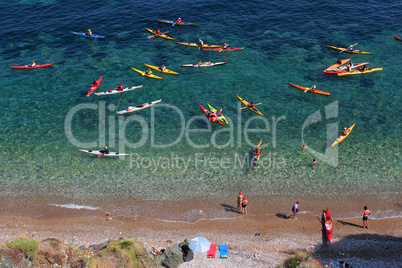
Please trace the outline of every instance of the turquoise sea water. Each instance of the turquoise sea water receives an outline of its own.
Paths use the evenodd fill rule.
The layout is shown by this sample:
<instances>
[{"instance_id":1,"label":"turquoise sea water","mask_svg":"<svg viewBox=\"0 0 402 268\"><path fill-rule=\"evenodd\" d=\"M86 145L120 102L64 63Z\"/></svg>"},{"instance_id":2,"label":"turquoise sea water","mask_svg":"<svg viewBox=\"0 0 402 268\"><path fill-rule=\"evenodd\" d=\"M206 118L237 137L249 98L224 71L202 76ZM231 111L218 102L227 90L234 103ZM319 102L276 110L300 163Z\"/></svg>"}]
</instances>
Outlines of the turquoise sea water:
<instances>
[{"instance_id":1,"label":"turquoise sea water","mask_svg":"<svg viewBox=\"0 0 402 268\"><path fill-rule=\"evenodd\" d=\"M270 199L280 196L301 197L397 196L401 191L400 167L401 121L401 82L402 42L392 36L402 36L400 14L402 3L389 1L367 1L358 6L330 1L312 1L305 3L286 1L167 1L155 3L124 1L88 1L84 3L73 1L25 1L0 3L3 25L0 29L0 84L3 92L0 137L0 197L57 198L84 205L100 199L167 200L182 198L229 198L240 189L252 196ZM371 68L383 67L383 71L362 76L342 77L324 75L321 71L339 58L352 58L354 63L369 61ZM200 39L209 44L228 44L232 47L244 46L244 50L218 53L182 46L159 37L149 38L145 27L164 32L181 42L196 42ZM97 91L107 91L120 83L124 86L145 85L122 96L86 96L91 82L103 75L102 84ZM144 63L155 65L166 64L169 69L181 73L177 76L153 72L165 80L150 80L132 71L130 67L146 70ZM229 126L208 123L198 104L208 107L207 103L223 111L230 122ZM124 159L102 157L81 153L77 149L99 149L106 144L114 151L132 154ZM161 104L131 115L117 116L114 111L163 98ZM348 54L329 49L327 45L344 47L358 42L357 48L375 55ZM256 169L250 171L251 151L263 138L263 154ZM289 82L304 86L317 85L318 89L329 92L330 96L306 93L288 86ZM329 147L343 128L353 124L357 124L350 136L337 147ZM226 61L226 65L204 68L180 68L181 64L195 64L198 60L215 62ZM8 67L29 64L33 59L37 64L54 63L53 67L33 70L13 70ZM181 27L158 23L157 19L177 19L199 23L194 27ZM255 103L265 117L261 117L242 107L235 94ZM94 40L73 35L69 31L84 31L88 29L107 38ZM300 152L302 143L309 147L305 153ZM319 161L317 166L312 165L313 157Z\"/></svg>"}]
</instances>

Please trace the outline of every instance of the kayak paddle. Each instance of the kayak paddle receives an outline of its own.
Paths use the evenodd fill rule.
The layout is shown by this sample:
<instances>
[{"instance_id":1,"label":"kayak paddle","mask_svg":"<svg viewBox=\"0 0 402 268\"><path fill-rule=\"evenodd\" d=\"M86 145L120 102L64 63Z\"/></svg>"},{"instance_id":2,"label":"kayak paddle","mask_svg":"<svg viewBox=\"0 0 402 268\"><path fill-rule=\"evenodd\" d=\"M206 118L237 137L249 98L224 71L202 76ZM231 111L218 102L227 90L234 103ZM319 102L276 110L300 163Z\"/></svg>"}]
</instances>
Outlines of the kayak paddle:
<instances>
[{"instance_id":1,"label":"kayak paddle","mask_svg":"<svg viewBox=\"0 0 402 268\"><path fill-rule=\"evenodd\" d=\"M347 50L349 50L347 48L342 50L338 53L342 53ZM357 42L356 44L352 45L352 47L358 44Z\"/></svg>"},{"instance_id":2,"label":"kayak paddle","mask_svg":"<svg viewBox=\"0 0 402 268\"><path fill-rule=\"evenodd\" d=\"M246 107L242 107L239 109L250 108L248 107L244 106ZM254 106L257 105L263 104L261 103L256 103L258 104L254 104Z\"/></svg>"},{"instance_id":3,"label":"kayak paddle","mask_svg":"<svg viewBox=\"0 0 402 268\"><path fill-rule=\"evenodd\" d=\"M152 38L158 35L159 34L155 34L155 35L148 36L148 38ZM168 31L164 32L160 34L166 34L170 32Z\"/></svg>"}]
</instances>

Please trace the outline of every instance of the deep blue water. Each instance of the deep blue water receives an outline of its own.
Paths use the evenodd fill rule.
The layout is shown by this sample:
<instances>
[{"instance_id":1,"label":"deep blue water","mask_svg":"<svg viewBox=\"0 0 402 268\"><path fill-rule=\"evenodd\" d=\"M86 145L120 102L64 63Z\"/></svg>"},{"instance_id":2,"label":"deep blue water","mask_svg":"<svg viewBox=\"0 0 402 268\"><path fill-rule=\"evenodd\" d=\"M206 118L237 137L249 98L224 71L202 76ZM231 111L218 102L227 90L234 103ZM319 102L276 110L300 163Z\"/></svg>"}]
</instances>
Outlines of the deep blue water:
<instances>
[{"instance_id":1,"label":"deep blue water","mask_svg":"<svg viewBox=\"0 0 402 268\"><path fill-rule=\"evenodd\" d=\"M3 23L0 29L0 84L3 92L0 137L0 196L26 196L88 200L100 198L169 199L180 197L228 197L240 189L253 195L268 198L279 196L315 196L396 195L400 193L401 93L402 42L392 36L402 36L400 14L402 3L393 1L367 1L351 7L349 2L317 1L302 2L288 1L171 1L144 2L140 1L27 1L2 1L0 8ZM353 62L370 62L371 68L383 67L383 71L362 76L344 77L325 75L320 72L339 58L352 58ZM218 53L182 46L159 37L149 38L145 27L164 32L181 42L196 42L200 39L209 44L228 44L232 47L245 46L243 50ZM102 84L97 91L107 91L121 83L125 86L145 85L141 89L118 96L86 96L91 82L103 75ZM144 63L155 65L166 64L169 69L181 73L176 76L154 72L165 80L150 80L132 71L130 67L145 70ZM207 108L207 102L216 108L223 108L223 113L230 121L230 126L208 125L198 103ZM114 151L130 153L131 157L115 159L80 153L78 149L98 149L106 144ZM163 98L160 104L132 115L118 116L114 111ZM251 151L262 137L264 146L258 169L250 170L245 163L251 161ZM327 45L344 47L358 42L357 48L375 55L348 54L329 49ZM329 92L330 96L306 93L288 86L289 82L305 86L317 85L318 89ZM265 117L261 117L241 107L235 93L256 104ZM329 147L343 128L353 124L357 124L350 136L337 147ZM199 60L216 62L227 61L226 65L204 68L180 68L181 64L192 64ZM33 70L13 70L8 67L28 64L34 60L37 64L54 63L53 67ZM181 27L158 23L157 19L177 19L198 23L193 27ZM69 32L89 30L106 38L94 40L73 35ZM322 116L314 122L307 119L316 112ZM299 147L305 143L309 148L304 154ZM318 166L312 166L312 158L318 159ZM261 129L257 133L249 129Z\"/></svg>"}]
</instances>

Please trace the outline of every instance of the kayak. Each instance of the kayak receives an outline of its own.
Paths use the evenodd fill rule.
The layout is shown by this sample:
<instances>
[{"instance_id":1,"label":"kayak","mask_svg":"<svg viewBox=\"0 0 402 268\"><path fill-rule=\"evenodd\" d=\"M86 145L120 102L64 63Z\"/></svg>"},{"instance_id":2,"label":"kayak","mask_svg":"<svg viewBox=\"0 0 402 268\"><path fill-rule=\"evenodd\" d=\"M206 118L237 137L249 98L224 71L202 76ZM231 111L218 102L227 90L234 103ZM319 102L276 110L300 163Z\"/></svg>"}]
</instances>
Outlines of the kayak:
<instances>
[{"instance_id":1,"label":"kayak","mask_svg":"<svg viewBox=\"0 0 402 268\"><path fill-rule=\"evenodd\" d=\"M33 69L47 67L54 65L52 64L37 64L34 66L25 65L23 66L10 66L10 68L15 69Z\"/></svg>"},{"instance_id":2,"label":"kayak","mask_svg":"<svg viewBox=\"0 0 402 268\"><path fill-rule=\"evenodd\" d=\"M100 85L101 81L103 76L102 76L97 80L97 84L92 84L92 85L88 93L87 92L87 96L91 95Z\"/></svg>"},{"instance_id":3,"label":"kayak","mask_svg":"<svg viewBox=\"0 0 402 268\"><path fill-rule=\"evenodd\" d=\"M336 68L324 70L323 72L327 74L348 73L347 72L347 66L341 66ZM364 63L360 63L352 65L351 70L355 69L362 66L370 64L368 63L370 62L366 62Z\"/></svg>"},{"instance_id":4,"label":"kayak","mask_svg":"<svg viewBox=\"0 0 402 268\"><path fill-rule=\"evenodd\" d=\"M131 69L143 75L143 76L147 76L148 78L163 79L165 78L159 77L157 76L152 74L148 75L146 75L144 71L138 70L131 67Z\"/></svg>"},{"instance_id":5,"label":"kayak","mask_svg":"<svg viewBox=\"0 0 402 268\"><path fill-rule=\"evenodd\" d=\"M355 125L355 122L351 127L347 128L349 129L349 131L346 135L342 135L342 133L335 141L331 146L333 147L341 142L349 136L353 129Z\"/></svg>"},{"instance_id":6,"label":"kayak","mask_svg":"<svg viewBox=\"0 0 402 268\"><path fill-rule=\"evenodd\" d=\"M125 88L122 89L124 90L119 91L115 89L114 90L110 90L105 92L93 93L98 96L105 95L110 95L120 93L131 91L138 88L140 88L144 85L139 85L141 86L136 86Z\"/></svg>"},{"instance_id":7,"label":"kayak","mask_svg":"<svg viewBox=\"0 0 402 268\"><path fill-rule=\"evenodd\" d=\"M181 67L208 67L218 65L222 65L228 63L226 62L220 62L214 63L210 62L206 64L202 64L201 66L197 64L189 64L181 65Z\"/></svg>"},{"instance_id":8,"label":"kayak","mask_svg":"<svg viewBox=\"0 0 402 268\"><path fill-rule=\"evenodd\" d=\"M181 45L195 47L210 48L219 48L223 46L224 45L211 45L205 44L201 46L199 44L195 43L191 43L177 42L177 43Z\"/></svg>"},{"instance_id":9,"label":"kayak","mask_svg":"<svg viewBox=\"0 0 402 268\"><path fill-rule=\"evenodd\" d=\"M323 72L336 68L345 64L351 60L350 58L346 59L341 60L341 63L338 63L338 62L334 64L333 64L325 69Z\"/></svg>"},{"instance_id":10,"label":"kayak","mask_svg":"<svg viewBox=\"0 0 402 268\"><path fill-rule=\"evenodd\" d=\"M318 90L313 90L315 91L307 91L307 92L319 94L326 95L328 95L329 97L330 93ZM300 89L304 91L305 90L310 88L308 88L304 87L289 83L288 83L290 86Z\"/></svg>"},{"instance_id":11,"label":"kayak","mask_svg":"<svg viewBox=\"0 0 402 268\"><path fill-rule=\"evenodd\" d=\"M195 23L188 23L184 22L178 23L175 24L175 21L167 20L156 20L159 22L173 25L173 24L181 26L194 26L198 24Z\"/></svg>"},{"instance_id":12,"label":"kayak","mask_svg":"<svg viewBox=\"0 0 402 268\"><path fill-rule=\"evenodd\" d=\"M130 154L119 153L115 152L103 153L101 151L97 150L89 150L79 149L80 151L91 154L107 156L127 156Z\"/></svg>"},{"instance_id":13,"label":"kayak","mask_svg":"<svg viewBox=\"0 0 402 268\"><path fill-rule=\"evenodd\" d=\"M376 68L372 69L368 69L364 71L357 70L353 70L349 72L342 73L338 73L338 76L345 76L356 75L365 74L377 71L380 71L384 69L382 68Z\"/></svg>"},{"instance_id":14,"label":"kayak","mask_svg":"<svg viewBox=\"0 0 402 268\"><path fill-rule=\"evenodd\" d=\"M227 124L228 126L229 124L229 123L226 119L222 114L219 117L217 114L218 111L210 105L208 103L209 108L211 112L216 114L218 119L223 123Z\"/></svg>"},{"instance_id":15,"label":"kayak","mask_svg":"<svg viewBox=\"0 0 402 268\"><path fill-rule=\"evenodd\" d=\"M260 154L258 154L254 153L252 167L253 169L257 164L261 155L261 151L260 150ZM261 146L262 142L262 138L257 146L257 148Z\"/></svg>"},{"instance_id":16,"label":"kayak","mask_svg":"<svg viewBox=\"0 0 402 268\"><path fill-rule=\"evenodd\" d=\"M166 69L163 71L161 71L160 67L150 65L146 64L143 64L146 66L152 69L159 71L159 72L171 74L178 75L179 73Z\"/></svg>"},{"instance_id":17,"label":"kayak","mask_svg":"<svg viewBox=\"0 0 402 268\"><path fill-rule=\"evenodd\" d=\"M220 48L203 48L204 50L209 51L219 51L217 52L226 51L230 51L244 49L244 47L238 47L230 48L228 47L224 49Z\"/></svg>"},{"instance_id":18,"label":"kayak","mask_svg":"<svg viewBox=\"0 0 402 268\"><path fill-rule=\"evenodd\" d=\"M247 105L250 104L245 100L243 100L240 96L236 94L240 101L248 108L252 111L262 116L265 116L255 107L251 108Z\"/></svg>"},{"instance_id":19,"label":"kayak","mask_svg":"<svg viewBox=\"0 0 402 268\"><path fill-rule=\"evenodd\" d=\"M135 112L149 107L162 101L162 99L161 99L159 100L158 100L151 102L140 105L134 106L130 106L125 110L119 111L116 113L120 114L123 114Z\"/></svg>"},{"instance_id":20,"label":"kayak","mask_svg":"<svg viewBox=\"0 0 402 268\"><path fill-rule=\"evenodd\" d=\"M174 41L175 39L168 36L164 34L156 34L156 31L150 30L152 29L145 28L146 30L157 36L161 37L165 39Z\"/></svg>"},{"instance_id":21,"label":"kayak","mask_svg":"<svg viewBox=\"0 0 402 268\"><path fill-rule=\"evenodd\" d=\"M105 36L95 35L96 34L88 35L85 33L83 33L71 31L71 33L72 33L79 36L91 38L105 38Z\"/></svg>"},{"instance_id":22,"label":"kayak","mask_svg":"<svg viewBox=\"0 0 402 268\"><path fill-rule=\"evenodd\" d=\"M398 37L399 36L394 36L394 38L402 41L402 38Z\"/></svg>"},{"instance_id":23,"label":"kayak","mask_svg":"<svg viewBox=\"0 0 402 268\"><path fill-rule=\"evenodd\" d=\"M210 111L209 111L199 104L200 107L208 118L210 118L209 113L210 115ZM223 124L219 119L217 116L214 116L213 118L212 116L213 120L210 120L218 123L221 125L223 125Z\"/></svg>"},{"instance_id":24,"label":"kayak","mask_svg":"<svg viewBox=\"0 0 402 268\"><path fill-rule=\"evenodd\" d=\"M343 48L334 46L327 45L328 47L336 50L340 50L340 51L349 53L362 54L367 54L371 55L374 53L360 51L358 50L349 51L347 48Z\"/></svg>"},{"instance_id":25,"label":"kayak","mask_svg":"<svg viewBox=\"0 0 402 268\"><path fill-rule=\"evenodd\" d=\"M328 243L329 244L330 244L332 236L333 229L333 225L331 216L327 207L326 212L324 212L324 218L325 232L327 237Z\"/></svg>"}]
</instances>

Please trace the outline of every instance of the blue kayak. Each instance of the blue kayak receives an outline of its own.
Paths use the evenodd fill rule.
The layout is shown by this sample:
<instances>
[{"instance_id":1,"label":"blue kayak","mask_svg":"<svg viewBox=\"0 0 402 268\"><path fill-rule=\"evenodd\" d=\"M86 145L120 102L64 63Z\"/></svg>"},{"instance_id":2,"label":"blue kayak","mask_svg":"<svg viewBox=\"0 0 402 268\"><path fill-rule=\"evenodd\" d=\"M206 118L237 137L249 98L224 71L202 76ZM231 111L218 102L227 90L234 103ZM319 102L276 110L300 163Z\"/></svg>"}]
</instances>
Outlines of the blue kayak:
<instances>
[{"instance_id":1,"label":"blue kayak","mask_svg":"<svg viewBox=\"0 0 402 268\"><path fill-rule=\"evenodd\" d=\"M85 33L83 33L71 31L72 34L73 32L73 34L85 37L92 38L105 38L105 36L95 35L96 34L88 35Z\"/></svg>"},{"instance_id":2,"label":"blue kayak","mask_svg":"<svg viewBox=\"0 0 402 268\"><path fill-rule=\"evenodd\" d=\"M196 23L192 23L180 22L182 23L178 23L174 25L185 26L193 26L197 25ZM176 21L166 20L156 20L159 22L173 25L175 22Z\"/></svg>"}]
</instances>

